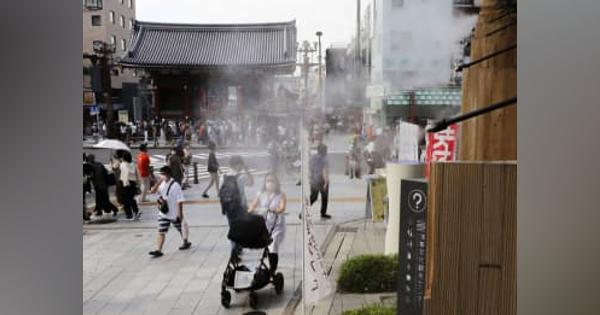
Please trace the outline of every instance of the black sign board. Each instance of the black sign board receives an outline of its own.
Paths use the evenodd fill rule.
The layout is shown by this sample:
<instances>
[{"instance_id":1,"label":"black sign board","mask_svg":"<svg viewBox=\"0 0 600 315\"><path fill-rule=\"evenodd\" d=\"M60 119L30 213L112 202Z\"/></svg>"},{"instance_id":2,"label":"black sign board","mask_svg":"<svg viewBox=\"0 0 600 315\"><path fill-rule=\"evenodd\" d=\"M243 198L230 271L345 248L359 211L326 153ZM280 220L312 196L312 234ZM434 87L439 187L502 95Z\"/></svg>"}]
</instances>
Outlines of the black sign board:
<instances>
[{"instance_id":1,"label":"black sign board","mask_svg":"<svg viewBox=\"0 0 600 315\"><path fill-rule=\"evenodd\" d=\"M409 315L422 315L423 311L424 295L426 283L426 237L427 189L427 181L423 179L409 179L401 181L400 208L400 235L398 256L400 269L398 287L398 314Z\"/></svg>"}]
</instances>

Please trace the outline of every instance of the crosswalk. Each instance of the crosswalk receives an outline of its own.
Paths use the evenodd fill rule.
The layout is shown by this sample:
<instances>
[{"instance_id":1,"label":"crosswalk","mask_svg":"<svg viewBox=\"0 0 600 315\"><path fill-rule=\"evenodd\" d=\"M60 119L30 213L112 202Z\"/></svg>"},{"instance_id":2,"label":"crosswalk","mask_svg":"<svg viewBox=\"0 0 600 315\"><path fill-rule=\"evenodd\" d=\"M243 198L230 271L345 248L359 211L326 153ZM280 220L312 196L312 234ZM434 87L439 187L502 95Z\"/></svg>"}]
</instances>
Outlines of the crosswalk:
<instances>
[{"instance_id":1,"label":"crosswalk","mask_svg":"<svg viewBox=\"0 0 600 315\"><path fill-rule=\"evenodd\" d=\"M165 163L166 156L164 155L155 154L150 156L150 164L153 168L156 174L160 168L167 164ZM207 179L211 177L207 170L207 163L197 162L198 174L198 180ZM192 166L186 167L186 176L191 179L194 178L194 171ZM262 175L267 173L267 171L262 171L255 169L250 168L249 171L252 175ZM231 172L231 168L227 166L221 166L218 170L222 173L227 173ZM204 158L200 155L193 155L193 160L195 163L194 159L204 161L208 161L208 154L206 154L206 158ZM259 155L255 155L251 157L259 157ZM217 160L219 157L217 154ZM248 155L245 157L249 157Z\"/></svg>"},{"instance_id":2,"label":"crosswalk","mask_svg":"<svg viewBox=\"0 0 600 315\"><path fill-rule=\"evenodd\" d=\"M217 152L216 155L221 164L227 164L228 159L237 154L243 158L261 158L268 157L269 153L266 151L258 151L256 152ZM198 154L192 154L193 158L192 161L197 163L198 171L198 179L201 180L210 178L210 174L207 171L207 164L209 153L200 153ZM153 168L156 175L160 168L166 165L166 155L156 154L150 156L150 164ZM186 174L187 178L192 179L194 178L194 173L193 166L191 166L186 168ZM267 170L248 169L252 175L263 175L267 173ZM227 173L231 171L230 167L226 166L221 166L218 170L222 173ZM107 169L110 170L110 164L104 164Z\"/></svg>"},{"instance_id":3,"label":"crosswalk","mask_svg":"<svg viewBox=\"0 0 600 315\"><path fill-rule=\"evenodd\" d=\"M269 153L266 151L258 151L256 152L218 152L217 151L216 156L218 160L226 161L230 158L235 155L241 156L243 158L255 158L268 157ZM208 160L209 153L201 153L197 154L193 154L193 157L200 160Z\"/></svg>"}]
</instances>

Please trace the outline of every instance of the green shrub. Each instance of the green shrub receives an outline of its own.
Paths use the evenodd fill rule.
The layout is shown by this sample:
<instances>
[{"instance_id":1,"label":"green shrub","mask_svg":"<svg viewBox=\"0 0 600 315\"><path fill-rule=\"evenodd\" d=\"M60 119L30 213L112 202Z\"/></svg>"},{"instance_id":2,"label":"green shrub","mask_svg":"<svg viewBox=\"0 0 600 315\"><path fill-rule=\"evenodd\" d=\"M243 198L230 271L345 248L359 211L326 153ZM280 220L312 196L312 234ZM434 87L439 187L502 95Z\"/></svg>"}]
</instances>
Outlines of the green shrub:
<instances>
[{"instance_id":1,"label":"green shrub","mask_svg":"<svg viewBox=\"0 0 600 315\"><path fill-rule=\"evenodd\" d=\"M399 267L397 255L390 256L380 255L363 255L354 257L343 263L338 281L338 289L343 292L360 293L369 293L392 292L396 291Z\"/></svg>"},{"instance_id":2,"label":"green shrub","mask_svg":"<svg viewBox=\"0 0 600 315\"><path fill-rule=\"evenodd\" d=\"M343 312L343 315L396 315L396 309L393 307L378 305L370 305L372 306L367 306L359 309L351 310Z\"/></svg>"}]
</instances>

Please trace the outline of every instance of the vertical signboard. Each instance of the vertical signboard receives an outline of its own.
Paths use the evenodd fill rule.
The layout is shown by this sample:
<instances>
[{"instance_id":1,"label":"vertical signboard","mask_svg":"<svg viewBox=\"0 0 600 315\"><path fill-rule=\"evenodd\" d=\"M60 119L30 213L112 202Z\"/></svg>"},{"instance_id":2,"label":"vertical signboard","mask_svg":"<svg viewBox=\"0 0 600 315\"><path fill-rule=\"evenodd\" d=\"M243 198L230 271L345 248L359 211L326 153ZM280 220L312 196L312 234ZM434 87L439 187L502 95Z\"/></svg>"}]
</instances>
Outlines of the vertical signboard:
<instances>
[{"instance_id":1,"label":"vertical signboard","mask_svg":"<svg viewBox=\"0 0 600 315\"><path fill-rule=\"evenodd\" d=\"M418 161L418 152L419 134L420 130L418 125L405 122L399 122L397 138L398 154L398 160L403 161Z\"/></svg>"},{"instance_id":2,"label":"vertical signboard","mask_svg":"<svg viewBox=\"0 0 600 315\"><path fill-rule=\"evenodd\" d=\"M400 217L399 250L398 255L400 272L397 292L398 296L397 303L399 314L408 315L423 315L424 296L426 283L426 240L427 226L426 222L427 204L427 181L423 179L408 179L401 182Z\"/></svg>"},{"instance_id":3,"label":"vertical signboard","mask_svg":"<svg viewBox=\"0 0 600 315\"><path fill-rule=\"evenodd\" d=\"M458 138L458 126L455 124L442 131L434 133L429 133L427 136L426 161L426 178L429 178L430 162L445 161L450 161L455 160Z\"/></svg>"}]
</instances>

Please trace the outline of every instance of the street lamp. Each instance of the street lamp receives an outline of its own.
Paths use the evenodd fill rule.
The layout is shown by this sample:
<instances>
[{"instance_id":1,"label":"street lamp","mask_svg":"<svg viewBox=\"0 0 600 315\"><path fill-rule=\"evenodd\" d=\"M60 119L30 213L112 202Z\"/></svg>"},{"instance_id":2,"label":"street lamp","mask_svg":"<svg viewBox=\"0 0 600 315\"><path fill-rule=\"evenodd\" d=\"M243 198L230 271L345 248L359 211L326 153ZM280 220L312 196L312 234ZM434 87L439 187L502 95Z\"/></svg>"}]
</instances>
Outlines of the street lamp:
<instances>
[{"instance_id":1,"label":"street lamp","mask_svg":"<svg viewBox=\"0 0 600 315\"><path fill-rule=\"evenodd\" d=\"M321 37L323 34L323 32L317 30L316 35L318 38L318 61L319 81L319 100L322 113L325 115L325 108L322 95L322 58L321 41Z\"/></svg>"}]
</instances>

